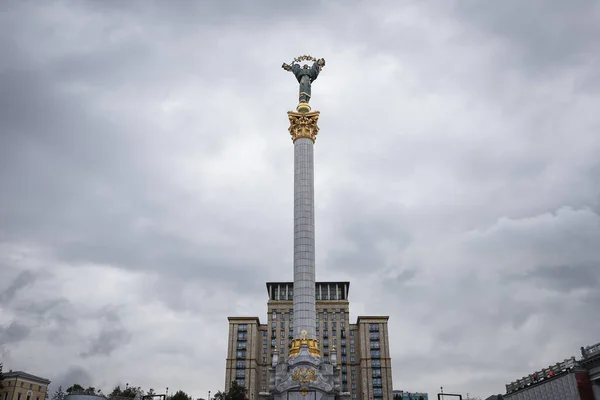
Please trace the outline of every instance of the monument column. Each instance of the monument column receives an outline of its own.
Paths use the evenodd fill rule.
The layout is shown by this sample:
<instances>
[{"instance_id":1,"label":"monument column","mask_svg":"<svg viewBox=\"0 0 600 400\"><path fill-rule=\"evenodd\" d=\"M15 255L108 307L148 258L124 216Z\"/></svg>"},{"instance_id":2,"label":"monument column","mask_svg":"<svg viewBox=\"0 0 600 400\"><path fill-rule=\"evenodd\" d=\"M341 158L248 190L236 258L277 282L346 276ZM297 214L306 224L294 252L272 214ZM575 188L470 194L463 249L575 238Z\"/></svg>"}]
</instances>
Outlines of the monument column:
<instances>
[{"instance_id":1,"label":"monument column","mask_svg":"<svg viewBox=\"0 0 600 400\"><path fill-rule=\"evenodd\" d=\"M306 112L288 112L290 123L289 129L294 145L294 290L293 299L295 339L301 339L316 340L315 258L314 158L313 153L314 142L318 133L318 123L319 112L304 111Z\"/></svg>"}]
</instances>

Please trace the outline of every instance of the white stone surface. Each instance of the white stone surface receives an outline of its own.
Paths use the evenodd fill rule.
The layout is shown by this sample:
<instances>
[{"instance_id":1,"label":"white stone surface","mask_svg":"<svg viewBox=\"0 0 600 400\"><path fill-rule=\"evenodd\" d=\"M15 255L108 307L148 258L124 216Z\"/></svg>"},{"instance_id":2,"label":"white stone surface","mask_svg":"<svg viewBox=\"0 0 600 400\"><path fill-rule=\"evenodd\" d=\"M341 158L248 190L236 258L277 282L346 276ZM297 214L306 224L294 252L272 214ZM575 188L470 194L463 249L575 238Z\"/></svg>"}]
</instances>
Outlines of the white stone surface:
<instances>
[{"instance_id":1,"label":"white stone surface","mask_svg":"<svg viewBox=\"0 0 600 400\"><path fill-rule=\"evenodd\" d=\"M305 330L309 339L316 339L315 322L316 318L315 293L315 253L314 184L314 168L313 143L311 139L301 138L294 142L294 291L293 298L295 333L296 338L301 337L301 332Z\"/></svg>"}]
</instances>

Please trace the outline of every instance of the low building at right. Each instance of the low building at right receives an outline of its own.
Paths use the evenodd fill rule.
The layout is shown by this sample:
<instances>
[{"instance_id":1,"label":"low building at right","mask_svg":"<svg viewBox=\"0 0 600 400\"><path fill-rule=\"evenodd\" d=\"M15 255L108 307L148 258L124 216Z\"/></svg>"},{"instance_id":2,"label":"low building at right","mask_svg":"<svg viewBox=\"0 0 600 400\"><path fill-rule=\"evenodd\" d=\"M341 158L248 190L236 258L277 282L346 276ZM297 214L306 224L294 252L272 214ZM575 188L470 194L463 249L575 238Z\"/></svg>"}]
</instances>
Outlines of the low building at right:
<instances>
[{"instance_id":1,"label":"low building at right","mask_svg":"<svg viewBox=\"0 0 600 400\"><path fill-rule=\"evenodd\" d=\"M393 400L428 400L428 395L427 393L417 392L409 392L402 390L393 390L392 392L393 396Z\"/></svg>"},{"instance_id":2,"label":"low building at right","mask_svg":"<svg viewBox=\"0 0 600 400\"><path fill-rule=\"evenodd\" d=\"M556 364L540 370L506 385L506 394L502 399L509 400L600 400L600 343L595 345L581 348L582 357L579 361L572 357Z\"/></svg>"}]
</instances>

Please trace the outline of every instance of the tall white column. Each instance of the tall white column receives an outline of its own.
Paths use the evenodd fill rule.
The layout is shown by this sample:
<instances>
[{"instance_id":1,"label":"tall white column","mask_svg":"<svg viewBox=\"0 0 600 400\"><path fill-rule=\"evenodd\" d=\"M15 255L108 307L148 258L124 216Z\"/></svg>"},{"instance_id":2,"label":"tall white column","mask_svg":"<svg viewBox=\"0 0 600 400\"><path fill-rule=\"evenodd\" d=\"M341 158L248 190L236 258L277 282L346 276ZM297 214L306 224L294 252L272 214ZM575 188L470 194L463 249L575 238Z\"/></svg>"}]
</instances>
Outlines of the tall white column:
<instances>
[{"instance_id":1,"label":"tall white column","mask_svg":"<svg viewBox=\"0 0 600 400\"><path fill-rule=\"evenodd\" d=\"M316 340L316 309L315 286L315 233L314 180L314 157L313 152L314 144L319 129L317 124L319 115L319 111L314 112L288 112L290 123L289 129L294 145L294 288L293 299L295 340L304 337L303 332L306 332L304 339Z\"/></svg>"},{"instance_id":2,"label":"tall white column","mask_svg":"<svg viewBox=\"0 0 600 400\"><path fill-rule=\"evenodd\" d=\"M313 141L308 138L299 138L294 143L294 297L293 297L295 337L299 338L302 332L306 330L306 339L316 339L315 324L316 317L315 292L315 241L314 172Z\"/></svg>"}]
</instances>

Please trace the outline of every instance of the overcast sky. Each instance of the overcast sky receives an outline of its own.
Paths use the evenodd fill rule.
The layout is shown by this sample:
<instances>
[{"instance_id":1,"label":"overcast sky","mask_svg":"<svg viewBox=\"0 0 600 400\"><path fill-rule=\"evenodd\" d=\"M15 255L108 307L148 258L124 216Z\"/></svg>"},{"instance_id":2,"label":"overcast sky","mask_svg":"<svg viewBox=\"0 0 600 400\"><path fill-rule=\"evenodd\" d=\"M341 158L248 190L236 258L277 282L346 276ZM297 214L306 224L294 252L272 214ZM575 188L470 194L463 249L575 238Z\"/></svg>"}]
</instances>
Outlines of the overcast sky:
<instances>
[{"instance_id":1,"label":"overcast sky","mask_svg":"<svg viewBox=\"0 0 600 400\"><path fill-rule=\"evenodd\" d=\"M77 382L109 390L117 383L185 390L197 398L224 388L228 316L266 316L266 280L292 280L293 150L286 113L297 105L297 81L280 66L303 53L325 58L328 63L313 86L312 107L321 111L320 132L315 148L317 280L350 280L351 319L361 315L388 315L395 389L436 393L438 389L486 396L503 391L506 383L578 353L580 346L600 342L600 136L600 3L593 1L311 1L185 1L3 1L0 6L0 347L5 369L21 369L53 380L52 388Z\"/></svg>"}]
</instances>

